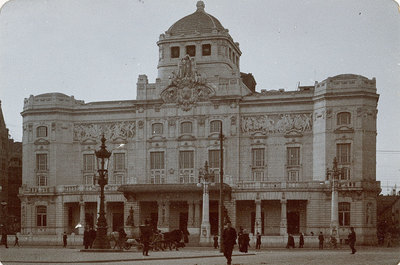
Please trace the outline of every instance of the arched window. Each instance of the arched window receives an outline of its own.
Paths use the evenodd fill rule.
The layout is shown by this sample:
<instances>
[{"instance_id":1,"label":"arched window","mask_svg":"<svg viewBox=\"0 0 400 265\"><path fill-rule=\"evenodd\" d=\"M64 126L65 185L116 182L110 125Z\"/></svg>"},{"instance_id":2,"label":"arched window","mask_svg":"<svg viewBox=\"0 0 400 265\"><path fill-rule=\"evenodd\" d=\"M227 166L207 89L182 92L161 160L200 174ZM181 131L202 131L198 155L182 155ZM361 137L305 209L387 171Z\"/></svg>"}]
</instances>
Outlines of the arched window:
<instances>
[{"instance_id":1,"label":"arched window","mask_svg":"<svg viewBox=\"0 0 400 265\"><path fill-rule=\"evenodd\" d=\"M181 125L181 134L191 134L192 132L192 122L182 122Z\"/></svg>"},{"instance_id":2,"label":"arched window","mask_svg":"<svg viewBox=\"0 0 400 265\"><path fill-rule=\"evenodd\" d=\"M39 126L38 128L37 126L36 133L37 137L47 137L47 127L45 126Z\"/></svg>"},{"instance_id":3,"label":"arched window","mask_svg":"<svg viewBox=\"0 0 400 265\"><path fill-rule=\"evenodd\" d=\"M36 225L40 227L44 227L47 226L47 207L45 206L37 206L36 208L36 212L37 216Z\"/></svg>"},{"instance_id":4,"label":"arched window","mask_svg":"<svg viewBox=\"0 0 400 265\"><path fill-rule=\"evenodd\" d=\"M152 134L155 135L161 135L163 132L163 127L162 123L154 123L152 126Z\"/></svg>"},{"instance_id":5,"label":"arched window","mask_svg":"<svg viewBox=\"0 0 400 265\"><path fill-rule=\"evenodd\" d=\"M211 121L210 124L210 133L220 132L220 129L222 125L222 122L219 120L213 120L215 121Z\"/></svg>"},{"instance_id":6,"label":"arched window","mask_svg":"<svg viewBox=\"0 0 400 265\"><path fill-rule=\"evenodd\" d=\"M339 226L350 226L350 203L346 202L341 202L338 204L339 222Z\"/></svg>"},{"instance_id":7,"label":"arched window","mask_svg":"<svg viewBox=\"0 0 400 265\"><path fill-rule=\"evenodd\" d=\"M337 114L337 125L349 125L351 122L351 114L348 112L341 112Z\"/></svg>"}]
</instances>

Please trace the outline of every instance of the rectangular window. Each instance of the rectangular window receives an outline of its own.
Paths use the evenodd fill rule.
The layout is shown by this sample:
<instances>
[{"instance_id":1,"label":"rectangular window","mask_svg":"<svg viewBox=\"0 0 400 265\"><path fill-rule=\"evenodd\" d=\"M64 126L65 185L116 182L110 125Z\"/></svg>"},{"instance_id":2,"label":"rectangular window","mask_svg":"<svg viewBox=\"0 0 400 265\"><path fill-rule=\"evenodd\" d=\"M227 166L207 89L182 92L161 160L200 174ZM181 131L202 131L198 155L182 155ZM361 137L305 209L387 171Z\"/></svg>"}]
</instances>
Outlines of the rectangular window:
<instances>
[{"instance_id":1,"label":"rectangular window","mask_svg":"<svg viewBox=\"0 0 400 265\"><path fill-rule=\"evenodd\" d=\"M47 171L47 154L36 154L36 169L39 171Z\"/></svg>"},{"instance_id":2,"label":"rectangular window","mask_svg":"<svg viewBox=\"0 0 400 265\"><path fill-rule=\"evenodd\" d=\"M211 121L210 124L210 133L220 132L220 129L222 125L222 122L219 120L213 120L215 121Z\"/></svg>"},{"instance_id":3,"label":"rectangular window","mask_svg":"<svg viewBox=\"0 0 400 265\"><path fill-rule=\"evenodd\" d=\"M47 137L47 127L45 126L41 126L37 127L37 137Z\"/></svg>"},{"instance_id":4,"label":"rectangular window","mask_svg":"<svg viewBox=\"0 0 400 265\"><path fill-rule=\"evenodd\" d=\"M40 175L36 177L36 185L39 186L47 186L47 176Z\"/></svg>"},{"instance_id":5,"label":"rectangular window","mask_svg":"<svg viewBox=\"0 0 400 265\"><path fill-rule=\"evenodd\" d=\"M194 151L180 151L179 154L179 166L181 169L194 168Z\"/></svg>"},{"instance_id":6,"label":"rectangular window","mask_svg":"<svg viewBox=\"0 0 400 265\"><path fill-rule=\"evenodd\" d=\"M337 118L337 125L347 125L351 123L351 114L347 112L340 112L342 113L338 113Z\"/></svg>"},{"instance_id":7,"label":"rectangular window","mask_svg":"<svg viewBox=\"0 0 400 265\"><path fill-rule=\"evenodd\" d=\"M351 160L350 159L350 154L351 148L350 150L351 145L350 143L347 143L343 144L337 144L337 160L339 164L349 164Z\"/></svg>"},{"instance_id":8,"label":"rectangular window","mask_svg":"<svg viewBox=\"0 0 400 265\"><path fill-rule=\"evenodd\" d=\"M341 168L341 174L340 179L343 180L350 180L350 168L346 167L342 167L344 168Z\"/></svg>"},{"instance_id":9,"label":"rectangular window","mask_svg":"<svg viewBox=\"0 0 400 265\"><path fill-rule=\"evenodd\" d=\"M300 147L288 147L287 150L287 165L290 166L299 166L300 164Z\"/></svg>"},{"instance_id":10,"label":"rectangular window","mask_svg":"<svg viewBox=\"0 0 400 265\"><path fill-rule=\"evenodd\" d=\"M186 46L186 55L187 53L190 57L194 57L196 54L196 49L195 45L188 45L190 46Z\"/></svg>"},{"instance_id":11,"label":"rectangular window","mask_svg":"<svg viewBox=\"0 0 400 265\"><path fill-rule=\"evenodd\" d=\"M182 122L181 125L181 133L184 134L191 134L192 132L192 123L190 122Z\"/></svg>"},{"instance_id":12,"label":"rectangular window","mask_svg":"<svg viewBox=\"0 0 400 265\"><path fill-rule=\"evenodd\" d=\"M220 167L220 150L209 150L209 168L215 169L219 169Z\"/></svg>"},{"instance_id":13,"label":"rectangular window","mask_svg":"<svg viewBox=\"0 0 400 265\"><path fill-rule=\"evenodd\" d=\"M163 124L159 123L156 123L152 125L152 134L155 135L161 135L163 132Z\"/></svg>"},{"instance_id":14,"label":"rectangular window","mask_svg":"<svg viewBox=\"0 0 400 265\"><path fill-rule=\"evenodd\" d=\"M153 169L164 169L164 152L150 152L150 168Z\"/></svg>"},{"instance_id":15,"label":"rectangular window","mask_svg":"<svg viewBox=\"0 0 400 265\"><path fill-rule=\"evenodd\" d=\"M37 206L36 210L37 216L37 221L36 225L40 227L44 227L47 226L47 207L45 206Z\"/></svg>"},{"instance_id":16,"label":"rectangular window","mask_svg":"<svg viewBox=\"0 0 400 265\"><path fill-rule=\"evenodd\" d=\"M262 171L253 171L253 181L258 181L256 182L264 181L264 172Z\"/></svg>"},{"instance_id":17,"label":"rectangular window","mask_svg":"<svg viewBox=\"0 0 400 265\"><path fill-rule=\"evenodd\" d=\"M252 149L252 163L253 167L263 167L265 165L264 158L265 149L263 148L255 148L257 149Z\"/></svg>"},{"instance_id":18,"label":"rectangular window","mask_svg":"<svg viewBox=\"0 0 400 265\"><path fill-rule=\"evenodd\" d=\"M83 179L83 184L86 185L94 185L94 175L85 175Z\"/></svg>"},{"instance_id":19,"label":"rectangular window","mask_svg":"<svg viewBox=\"0 0 400 265\"><path fill-rule=\"evenodd\" d=\"M350 226L350 203L346 202L340 202L338 206L339 220L339 226Z\"/></svg>"},{"instance_id":20,"label":"rectangular window","mask_svg":"<svg viewBox=\"0 0 400 265\"><path fill-rule=\"evenodd\" d=\"M83 170L86 172L90 172L94 171L94 155L92 154L85 154L83 157Z\"/></svg>"},{"instance_id":21,"label":"rectangular window","mask_svg":"<svg viewBox=\"0 0 400 265\"><path fill-rule=\"evenodd\" d=\"M288 181L293 182L298 182L299 180L299 171L297 170L292 170L288 171Z\"/></svg>"},{"instance_id":22,"label":"rectangular window","mask_svg":"<svg viewBox=\"0 0 400 265\"><path fill-rule=\"evenodd\" d=\"M180 54L180 47L171 47L171 58L179 58Z\"/></svg>"},{"instance_id":23,"label":"rectangular window","mask_svg":"<svg viewBox=\"0 0 400 265\"><path fill-rule=\"evenodd\" d=\"M114 156L114 170L117 171L125 170L125 154L123 153L115 153Z\"/></svg>"},{"instance_id":24,"label":"rectangular window","mask_svg":"<svg viewBox=\"0 0 400 265\"><path fill-rule=\"evenodd\" d=\"M209 44L203 44L202 47L202 56L210 56L211 54L211 45Z\"/></svg>"}]
</instances>

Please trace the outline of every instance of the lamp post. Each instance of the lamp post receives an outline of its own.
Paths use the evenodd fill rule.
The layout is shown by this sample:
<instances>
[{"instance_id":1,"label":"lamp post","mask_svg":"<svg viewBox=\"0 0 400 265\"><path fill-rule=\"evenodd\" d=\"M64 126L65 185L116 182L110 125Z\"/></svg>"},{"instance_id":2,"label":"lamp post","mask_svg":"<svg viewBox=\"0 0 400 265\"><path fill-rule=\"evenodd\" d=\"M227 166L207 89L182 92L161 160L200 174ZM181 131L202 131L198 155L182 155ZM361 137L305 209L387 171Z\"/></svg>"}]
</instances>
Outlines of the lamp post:
<instances>
[{"instance_id":1,"label":"lamp post","mask_svg":"<svg viewBox=\"0 0 400 265\"><path fill-rule=\"evenodd\" d=\"M224 173L223 168L223 143L224 137L222 127L222 123L221 121L219 138L220 142L220 184L219 189L220 187L219 194L219 240L220 252L222 253L224 250L223 244L223 240L224 220L224 213L223 208L224 210L223 193L223 177Z\"/></svg>"},{"instance_id":2,"label":"lamp post","mask_svg":"<svg viewBox=\"0 0 400 265\"><path fill-rule=\"evenodd\" d=\"M333 161L333 165L332 169L327 168L327 180L329 180L331 185L332 192L331 199L331 215L330 228L332 244L333 242L336 247L336 241L337 243L336 237L338 234L339 221L338 216L338 182L340 175L341 177L342 172L337 166L337 161L336 156Z\"/></svg>"},{"instance_id":3,"label":"lamp post","mask_svg":"<svg viewBox=\"0 0 400 265\"><path fill-rule=\"evenodd\" d=\"M213 172L209 173L208 166L207 162L206 160L204 167L204 168L200 169L201 182L200 182L196 185L199 187L203 186L203 204L202 219L200 235L200 243L208 243L210 239L210 232L209 211L209 191L208 187L211 182L214 176Z\"/></svg>"},{"instance_id":4,"label":"lamp post","mask_svg":"<svg viewBox=\"0 0 400 265\"><path fill-rule=\"evenodd\" d=\"M99 216L97 222L97 231L95 240L93 244L94 244L93 248L98 249L111 249L110 244L107 238L107 222L105 217L104 204L104 187L107 183L107 176L108 160L111 155L111 152L107 151L105 144L106 140L103 133L101 140L102 144L99 150L95 152L97 159L98 172L99 174L98 183L100 186L100 209Z\"/></svg>"}]
</instances>

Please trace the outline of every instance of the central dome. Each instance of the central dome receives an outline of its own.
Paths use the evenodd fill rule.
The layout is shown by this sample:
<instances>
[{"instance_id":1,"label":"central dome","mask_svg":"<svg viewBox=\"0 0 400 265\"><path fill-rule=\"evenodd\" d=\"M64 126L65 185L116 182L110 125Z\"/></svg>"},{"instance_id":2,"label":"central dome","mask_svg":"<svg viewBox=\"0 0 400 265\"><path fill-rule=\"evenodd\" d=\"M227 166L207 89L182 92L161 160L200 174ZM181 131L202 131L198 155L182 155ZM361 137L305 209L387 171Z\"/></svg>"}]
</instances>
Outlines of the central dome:
<instances>
[{"instance_id":1,"label":"central dome","mask_svg":"<svg viewBox=\"0 0 400 265\"><path fill-rule=\"evenodd\" d=\"M177 36L183 34L188 35L200 33L200 34L207 33L211 33L216 30L218 32L222 32L226 30L219 21L219 20L204 11L204 5L203 1L198 1L196 7L197 5L197 11L181 19L176 22L169 28L167 32L172 36Z\"/></svg>"}]
</instances>

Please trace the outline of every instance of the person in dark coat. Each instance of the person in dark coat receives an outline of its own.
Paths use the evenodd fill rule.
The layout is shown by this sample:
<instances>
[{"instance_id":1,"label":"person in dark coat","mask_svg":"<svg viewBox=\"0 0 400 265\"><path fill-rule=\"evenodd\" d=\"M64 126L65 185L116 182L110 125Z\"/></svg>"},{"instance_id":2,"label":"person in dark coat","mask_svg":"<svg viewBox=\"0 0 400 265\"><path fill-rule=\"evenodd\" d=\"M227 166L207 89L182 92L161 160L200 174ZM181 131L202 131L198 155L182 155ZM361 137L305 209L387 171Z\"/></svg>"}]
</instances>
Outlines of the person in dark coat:
<instances>
[{"instance_id":1,"label":"person in dark coat","mask_svg":"<svg viewBox=\"0 0 400 265\"><path fill-rule=\"evenodd\" d=\"M288 234L288 240L286 248L295 248L294 237L290 234Z\"/></svg>"},{"instance_id":2,"label":"person in dark coat","mask_svg":"<svg viewBox=\"0 0 400 265\"><path fill-rule=\"evenodd\" d=\"M236 231L232 226L230 222L227 223L227 228L224 229L222 236L223 244L224 256L225 256L227 260L227 264L230 265L232 260L232 253L234 246L236 243L237 234Z\"/></svg>"},{"instance_id":3,"label":"person in dark coat","mask_svg":"<svg viewBox=\"0 0 400 265\"><path fill-rule=\"evenodd\" d=\"M239 230L240 229L237 236L238 236L238 245L240 251L242 249L243 235L243 227L241 226L240 226Z\"/></svg>"},{"instance_id":4,"label":"person in dark coat","mask_svg":"<svg viewBox=\"0 0 400 265\"><path fill-rule=\"evenodd\" d=\"M323 249L324 241L324 237L322 232L321 231L318 237L319 243L319 249Z\"/></svg>"},{"instance_id":5,"label":"person in dark coat","mask_svg":"<svg viewBox=\"0 0 400 265\"><path fill-rule=\"evenodd\" d=\"M20 247L18 235L16 233L15 238L14 248L16 246Z\"/></svg>"},{"instance_id":6,"label":"person in dark coat","mask_svg":"<svg viewBox=\"0 0 400 265\"><path fill-rule=\"evenodd\" d=\"M303 248L304 244L304 237L303 233L300 233L299 242L299 248Z\"/></svg>"},{"instance_id":7,"label":"person in dark coat","mask_svg":"<svg viewBox=\"0 0 400 265\"><path fill-rule=\"evenodd\" d=\"M3 227L5 226L1 227L1 244L4 244L6 248L8 248L7 241L7 232L5 227Z\"/></svg>"},{"instance_id":8,"label":"person in dark coat","mask_svg":"<svg viewBox=\"0 0 400 265\"><path fill-rule=\"evenodd\" d=\"M91 248L93 247L93 243L96 237L96 232L92 226L89 230L89 247Z\"/></svg>"},{"instance_id":9,"label":"person in dark coat","mask_svg":"<svg viewBox=\"0 0 400 265\"><path fill-rule=\"evenodd\" d=\"M216 235L215 234L213 238L214 244L213 242L214 249L217 249L219 246L218 240L218 236Z\"/></svg>"},{"instance_id":10,"label":"person in dark coat","mask_svg":"<svg viewBox=\"0 0 400 265\"><path fill-rule=\"evenodd\" d=\"M88 228L85 228L85 230L83 236L83 244L85 249L88 249L90 244L90 237Z\"/></svg>"},{"instance_id":11,"label":"person in dark coat","mask_svg":"<svg viewBox=\"0 0 400 265\"><path fill-rule=\"evenodd\" d=\"M242 238L242 243L241 248L242 246L241 252L247 253L248 251L249 244L250 240L249 235L246 229L243 232Z\"/></svg>"},{"instance_id":12,"label":"person in dark coat","mask_svg":"<svg viewBox=\"0 0 400 265\"><path fill-rule=\"evenodd\" d=\"M355 245L356 239L356 234L353 227L351 227L350 230L350 232L348 236L349 245L352 251L351 255L356 253Z\"/></svg>"},{"instance_id":13,"label":"person in dark coat","mask_svg":"<svg viewBox=\"0 0 400 265\"><path fill-rule=\"evenodd\" d=\"M149 246L152 233L152 230L148 221L148 220L145 221L145 225L141 230L141 239L140 237L142 244L143 242L143 252L142 252L144 256L149 256L148 251L149 253Z\"/></svg>"},{"instance_id":14,"label":"person in dark coat","mask_svg":"<svg viewBox=\"0 0 400 265\"><path fill-rule=\"evenodd\" d=\"M66 248L67 244L67 234L68 233L64 232L63 237L63 247Z\"/></svg>"},{"instance_id":15,"label":"person in dark coat","mask_svg":"<svg viewBox=\"0 0 400 265\"><path fill-rule=\"evenodd\" d=\"M256 242L256 249L260 249L261 243L261 235L258 231L257 233Z\"/></svg>"}]
</instances>

